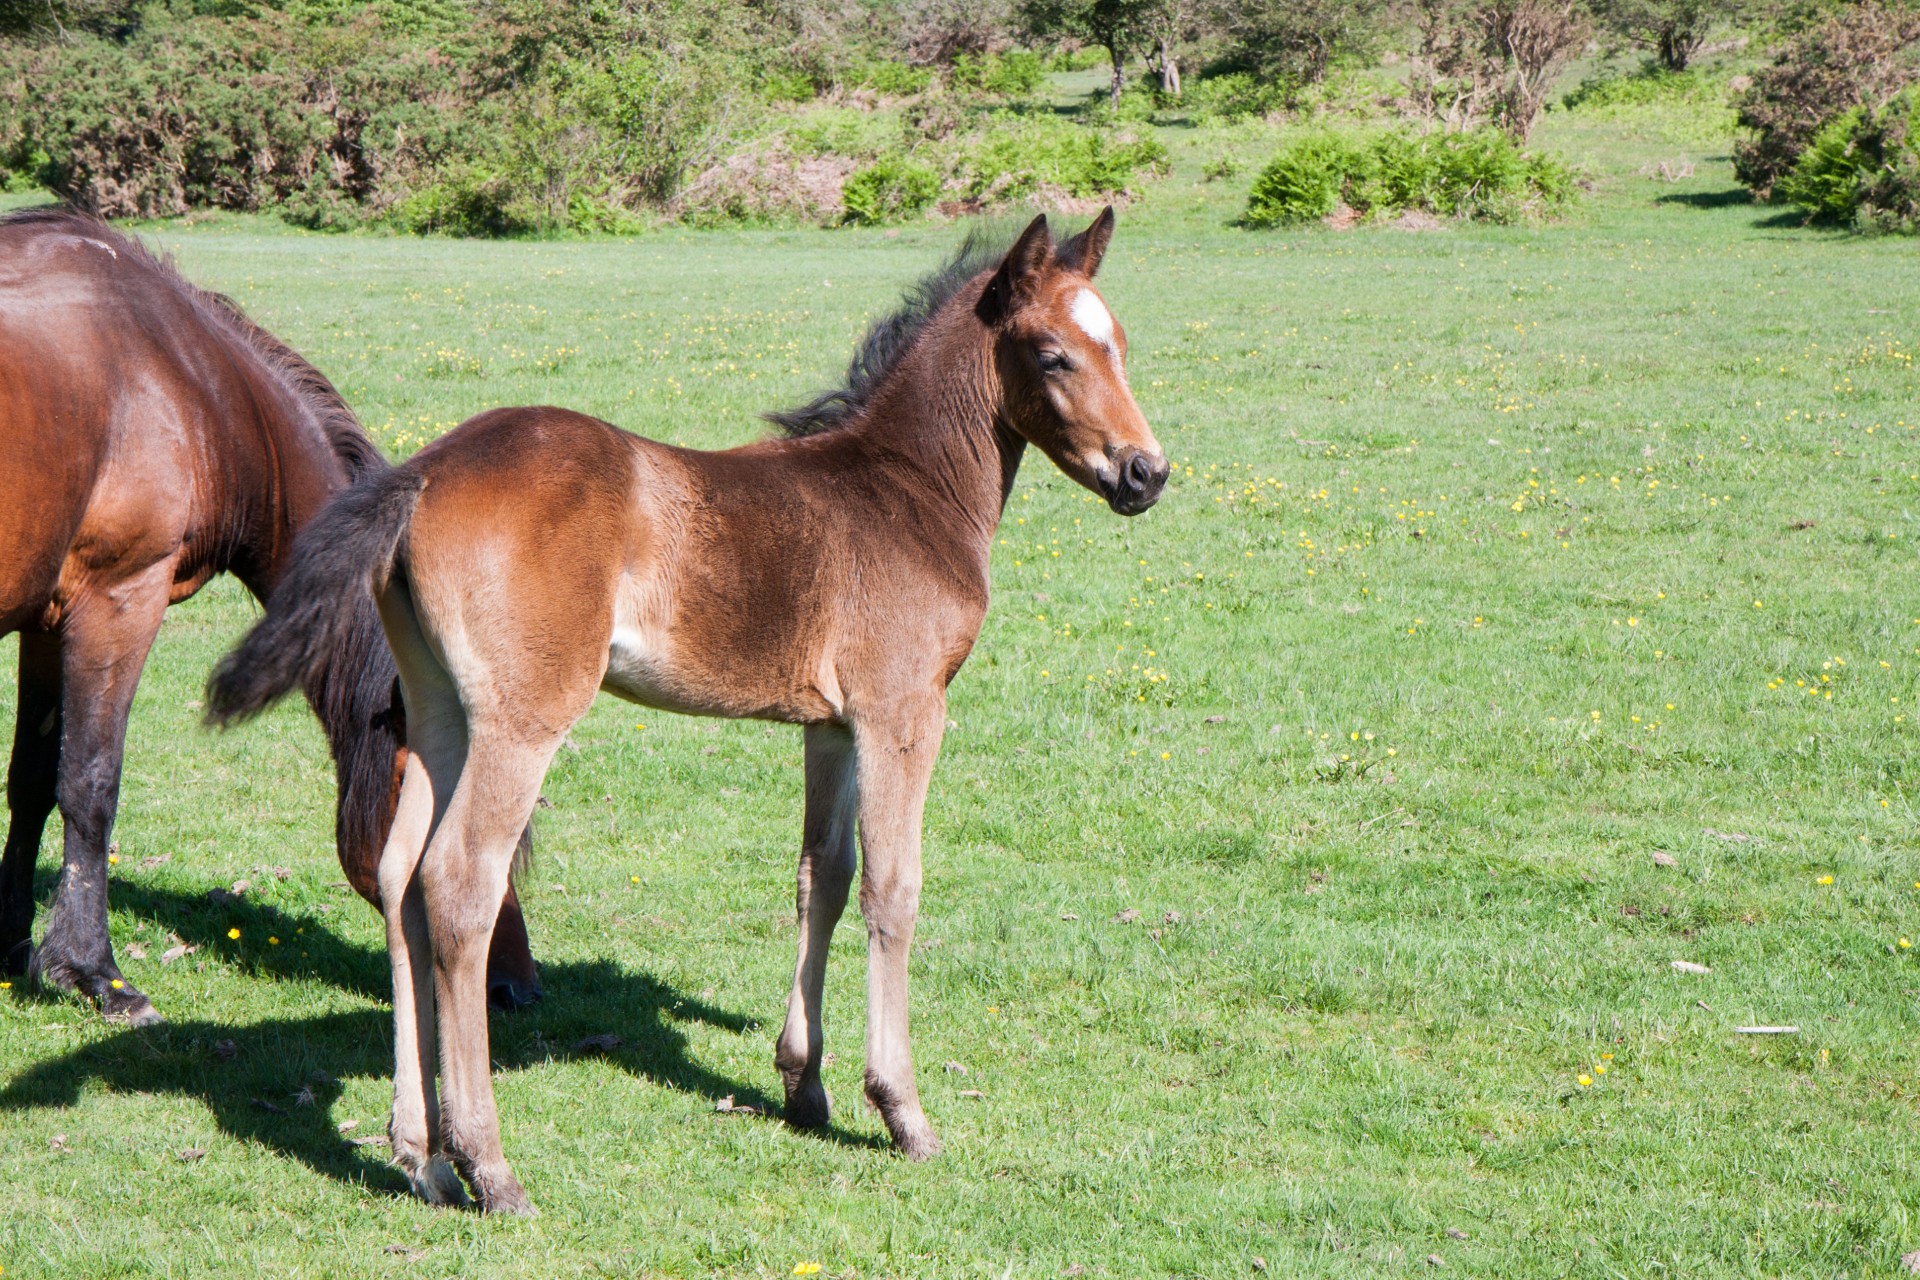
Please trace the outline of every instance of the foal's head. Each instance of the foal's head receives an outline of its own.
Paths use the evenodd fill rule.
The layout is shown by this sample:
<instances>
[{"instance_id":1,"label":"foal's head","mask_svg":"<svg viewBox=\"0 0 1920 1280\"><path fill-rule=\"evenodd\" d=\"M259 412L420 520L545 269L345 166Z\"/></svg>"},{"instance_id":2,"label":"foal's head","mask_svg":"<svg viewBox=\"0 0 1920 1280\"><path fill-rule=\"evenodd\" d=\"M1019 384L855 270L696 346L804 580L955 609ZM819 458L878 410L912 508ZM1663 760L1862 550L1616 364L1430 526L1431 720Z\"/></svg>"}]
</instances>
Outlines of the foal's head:
<instances>
[{"instance_id":1,"label":"foal's head","mask_svg":"<svg viewBox=\"0 0 1920 1280\"><path fill-rule=\"evenodd\" d=\"M1159 498L1169 474L1169 463L1134 400L1124 371L1127 337L1091 283L1111 237L1115 217L1109 207L1082 233L1056 246L1044 217L1036 218L1010 250L982 293L977 313L994 334L995 357L1003 389L1002 420L1043 451L1070 477L1103 496L1116 513L1132 516L1146 510Z\"/></svg>"}]
</instances>

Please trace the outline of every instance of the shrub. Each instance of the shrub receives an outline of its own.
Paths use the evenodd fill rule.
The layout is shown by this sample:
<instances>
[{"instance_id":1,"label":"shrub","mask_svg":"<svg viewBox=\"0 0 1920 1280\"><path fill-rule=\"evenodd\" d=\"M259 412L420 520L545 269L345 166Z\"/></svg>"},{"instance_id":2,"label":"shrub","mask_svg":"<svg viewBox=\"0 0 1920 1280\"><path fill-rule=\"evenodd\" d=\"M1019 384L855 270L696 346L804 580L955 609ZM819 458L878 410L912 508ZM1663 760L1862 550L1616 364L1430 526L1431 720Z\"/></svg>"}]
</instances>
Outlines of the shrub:
<instances>
[{"instance_id":1,"label":"shrub","mask_svg":"<svg viewBox=\"0 0 1920 1280\"><path fill-rule=\"evenodd\" d=\"M956 57L949 72L949 82L955 91L1003 97L1027 97L1045 81L1045 65L1039 55L1023 50L1011 50L1004 53L983 55L963 54Z\"/></svg>"},{"instance_id":2,"label":"shrub","mask_svg":"<svg viewBox=\"0 0 1920 1280\"><path fill-rule=\"evenodd\" d=\"M1795 37L1768 67L1755 74L1752 86L1740 97L1738 123L1754 132L1735 146L1735 174L1759 199L1769 198L1776 183L1794 167L1802 153L1828 123L1857 107L1879 108L1907 85L1920 81L1920 10L1898 7L1875 0L1863 0L1838 11Z\"/></svg>"},{"instance_id":3,"label":"shrub","mask_svg":"<svg viewBox=\"0 0 1920 1280\"><path fill-rule=\"evenodd\" d=\"M1046 191L1081 197L1125 194L1146 176L1164 172L1170 163L1167 151L1159 142L1121 132L1074 125L1054 117L1017 118L1003 115L994 118L982 133L966 138L957 163L955 179L963 198L983 204L1008 203Z\"/></svg>"},{"instance_id":4,"label":"shrub","mask_svg":"<svg viewBox=\"0 0 1920 1280\"><path fill-rule=\"evenodd\" d=\"M1776 185L1776 197L1805 211L1811 220L1856 227L1862 230L1914 234L1920 231L1920 89L1908 89L1879 110L1859 106L1828 124L1802 153L1793 168Z\"/></svg>"},{"instance_id":5,"label":"shrub","mask_svg":"<svg viewBox=\"0 0 1920 1280\"><path fill-rule=\"evenodd\" d=\"M395 227L417 234L443 234L472 237L497 237L530 230L531 221L515 211L511 185L502 175L483 168L461 168L407 195L387 215Z\"/></svg>"},{"instance_id":6,"label":"shrub","mask_svg":"<svg viewBox=\"0 0 1920 1280\"><path fill-rule=\"evenodd\" d=\"M1364 215L1382 217L1413 209L1445 217L1508 221L1568 202L1577 188L1572 171L1552 157L1523 150L1502 130L1483 129L1470 132L1418 136L1395 131L1362 138L1315 132L1301 136L1282 149L1254 181L1245 223L1257 227L1292 225L1323 219L1344 206Z\"/></svg>"},{"instance_id":7,"label":"shrub","mask_svg":"<svg viewBox=\"0 0 1920 1280\"><path fill-rule=\"evenodd\" d=\"M933 73L928 69L890 60L875 60L865 64L848 80L852 86L869 88L879 94L889 97L910 97L924 92L930 85Z\"/></svg>"},{"instance_id":8,"label":"shrub","mask_svg":"<svg viewBox=\"0 0 1920 1280\"><path fill-rule=\"evenodd\" d=\"M903 156L884 157L850 175L842 189L844 219L849 223L880 224L898 221L922 213L938 196L941 185L940 175L932 168Z\"/></svg>"},{"instance_id":9,"label":"shrub","mask_svg":"<svg viewBox=\"0 0 1920 1280\"><path fill-rule=\"evenodd\" d=\"M1219 119L1228 120L1261 116L1284 110L1288 104L1284 86L1276 81L1259 77L1247 72L1231 72L1189 80L1180 103L1191 119Z\"/></svg>"},{"instance_id":10,"label":"shrub","mask_svg":"<svg viewBox=\"0 0 1920 1280\"><path fill-rule=\"evenodd\" d=\"M783 103L804 103L812 101L817 95L818 89L812 76L805 71L796 69L780 70L768 71L762 78L761 90L764 97L770 102Z\"/></svg>"},{"instance_id":11,"label":"shrub","mask_svg":"<svg viewBox=\"0 0 1920 1280\"><path fill-rule=\"evenodd\" d=\"M1320 133L1305 135L1283 148L1255 179L1245 221L1256 228L1313 222L1331 215L1343 200L1349 176L1363 167L1362 150L1347 139L1332 134Z\"/></svg>"}]
</instances>

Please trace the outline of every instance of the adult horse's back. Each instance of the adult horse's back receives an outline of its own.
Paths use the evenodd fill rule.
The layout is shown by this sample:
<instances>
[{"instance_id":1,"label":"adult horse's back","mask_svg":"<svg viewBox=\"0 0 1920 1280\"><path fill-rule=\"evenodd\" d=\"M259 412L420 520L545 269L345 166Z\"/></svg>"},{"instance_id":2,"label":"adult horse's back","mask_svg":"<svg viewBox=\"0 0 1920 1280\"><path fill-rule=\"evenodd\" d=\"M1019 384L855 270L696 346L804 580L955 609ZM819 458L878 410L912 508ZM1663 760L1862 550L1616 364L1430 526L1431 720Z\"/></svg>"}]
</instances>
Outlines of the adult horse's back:
<instances>
[{"instance_id":1,"label":"adult horse's back","mask_svg":"<svg viewBox=\"0 0 1920 1280\"><path fill-rule=\"evenodd\" d=\"M0 965L94 997L108 1015L146 1023L160 1016L116 966L107 932L107 852L116 810L126 721L137 682L166 606L189 597L217 572L231 571L264 600L292 549L294 534L339 488L386 465L328 380L222 298L196 289L134 241L85 216L53 207L0 218L0 635L20 632L17 722L6 791L12 816L0 865ZM393 700L394 666L370 604L304 688L329 737L339 783L336 831L340 860L354 886L378 906L373 867L391 818L405 732ZM57 804L64 823L64 870L41 944L31 946L34 865L46 819ZM501 944L519 963L494 966L508 996L532 994L534 982L516 903L503 909Z\"/></svg>"}]
</instances>

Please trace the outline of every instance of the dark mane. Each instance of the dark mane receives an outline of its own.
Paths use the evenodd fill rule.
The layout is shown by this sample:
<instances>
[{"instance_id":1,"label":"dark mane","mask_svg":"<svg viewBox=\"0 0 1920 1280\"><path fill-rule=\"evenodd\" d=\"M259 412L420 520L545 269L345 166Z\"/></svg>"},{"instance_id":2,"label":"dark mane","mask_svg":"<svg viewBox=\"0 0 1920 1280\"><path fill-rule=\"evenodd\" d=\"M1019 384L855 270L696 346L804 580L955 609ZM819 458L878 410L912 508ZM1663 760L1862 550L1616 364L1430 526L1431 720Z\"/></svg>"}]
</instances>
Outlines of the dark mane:
<instances>
[{"instance_id":1,"label":"dark mane","mask_svg":"<svg viewBox=\"0 0 1920 1280\"><path fill-rule=\"evenodd\" d=\"M0 227L43 226L71 234L107 242L117 251L148 267L186 299L218 330L231 334L252 351L299 401L308 407L352 481L388 465L332 383L300 355L248 317L230 297L197 287L180 274L170 255L155 252L142 241L121 232L97 218L69 206L54 204L25 209L0 217Z\"/></svg>"},{"instance_id":2,"label":"dark mane","mask_svg":"<svg viewBox=\"0 0 1920 1280\"><path fill-rule=\"evenodd\" d=\"M845 387L823 393L806 404L783 412L770 412L763 416L791 437L814 435L841 426L864 411L881 385L911 349L936 314L981 271L996 264L1006 252L998 237L977 229L971 232L952 258L906 291L901 306L869 327L848 367Z\"/></svg>"}]
</instances>

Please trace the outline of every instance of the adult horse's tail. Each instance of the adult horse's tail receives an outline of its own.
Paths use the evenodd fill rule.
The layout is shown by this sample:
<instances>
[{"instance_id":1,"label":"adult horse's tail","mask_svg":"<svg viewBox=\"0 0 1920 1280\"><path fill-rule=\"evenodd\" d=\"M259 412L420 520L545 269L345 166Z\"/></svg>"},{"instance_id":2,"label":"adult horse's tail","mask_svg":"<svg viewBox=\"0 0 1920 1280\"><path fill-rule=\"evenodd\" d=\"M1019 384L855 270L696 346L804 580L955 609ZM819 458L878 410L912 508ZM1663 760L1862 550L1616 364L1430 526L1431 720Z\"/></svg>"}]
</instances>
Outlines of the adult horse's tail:
<instances>
[{"instance_id":1,"label":"adult horse's tail","mask_svg":"<svg viewBox=\"0 0 1920 1280\"><path fill-rule=\"evenodd\" d=\"M311 686L348 640L357 615L365 608L376 584L384 584L424 482L414 471L395 467L370 475L337 494L299 533L290 558L266 605L266 613L235 649L220 660L208 681L205 716L210 725L229 726L253 717L296 688Z\"/></svg>"}]
</instances>

